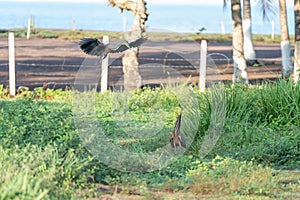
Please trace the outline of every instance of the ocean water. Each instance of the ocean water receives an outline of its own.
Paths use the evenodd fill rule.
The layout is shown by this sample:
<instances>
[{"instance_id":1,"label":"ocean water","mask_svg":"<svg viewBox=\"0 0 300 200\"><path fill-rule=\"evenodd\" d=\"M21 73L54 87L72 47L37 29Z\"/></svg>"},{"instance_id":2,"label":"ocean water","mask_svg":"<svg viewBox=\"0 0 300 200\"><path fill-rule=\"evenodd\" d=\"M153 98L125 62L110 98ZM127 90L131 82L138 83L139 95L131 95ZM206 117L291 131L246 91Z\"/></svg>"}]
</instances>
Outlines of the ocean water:
<instances>
[{"instance_id":1,"label":"ocean water","mask_svg":"<svg viewBox=\"0 0 300 200\"><path fill-rule=\"evenodd\" d=\"M75 29L93 30L123 31L124 28L123 23L126 17L126 29L129 30L133 20L133 13L125 11L121 15L118 8L109 6L102 3L86 3L82 2L78 3L64 2L0 2L0 29L23 28L27 27L27 22L29 17L33 15L35 28L44 28L71 29L75 23ZM199 29L203 27L206 29L203 33L221 33L224 31L231 34L232 28L230 8L229 7L223 10L222 6L181 5L154 5L148 4L147 7L150 13L149 19L146 24L148 28L163 29L178 32L186 32L195 33ZM259 34L271 34L272 30L271 22L263 21L259 13L253 8L252 17L253 15L253 32ZM294 27L293 23L294 19L293 8L289 6L288 12L289 33L294 34ZM276 35L280 33L279 20L279 16L275 16L274 19ZM223 29L221 24L225 24Z\"/></svg>"}]
</instances>

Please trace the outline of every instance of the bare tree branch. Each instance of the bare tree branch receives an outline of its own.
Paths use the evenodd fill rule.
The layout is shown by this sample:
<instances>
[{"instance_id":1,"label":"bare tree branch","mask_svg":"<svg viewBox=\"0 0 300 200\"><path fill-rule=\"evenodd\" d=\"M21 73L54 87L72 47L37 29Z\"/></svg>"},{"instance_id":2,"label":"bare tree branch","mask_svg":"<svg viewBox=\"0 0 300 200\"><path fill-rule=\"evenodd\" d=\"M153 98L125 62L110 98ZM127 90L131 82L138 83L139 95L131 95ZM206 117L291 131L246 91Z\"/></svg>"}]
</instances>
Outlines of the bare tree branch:
<instances>
[{"instance_id":1,"label":"bare tree branch","mask_svg":"<svg viewBox=\"0 0 300 200\"><path fill-rule=\"evenodd\" d=\"M121 14L122 13L124 9L128 11L133 11L133 13L136 9L136 2L127 0L108 0L108 5L111 5L112 7L117 6L120 10Z\"/></svg>"}]
</instances>

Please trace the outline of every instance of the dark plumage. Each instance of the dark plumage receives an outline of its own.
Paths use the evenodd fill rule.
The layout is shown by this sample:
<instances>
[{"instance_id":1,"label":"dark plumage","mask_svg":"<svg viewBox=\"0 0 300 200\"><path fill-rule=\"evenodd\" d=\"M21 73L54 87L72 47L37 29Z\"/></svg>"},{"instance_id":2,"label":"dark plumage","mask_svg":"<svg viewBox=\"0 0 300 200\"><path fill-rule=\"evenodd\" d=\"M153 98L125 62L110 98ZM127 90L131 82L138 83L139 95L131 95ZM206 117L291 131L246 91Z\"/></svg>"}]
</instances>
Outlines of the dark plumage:
<instances>
[{"instance_id":1,"label":"dark plumage","mask_svg":"<svg viewBox=\"0 0 300 200\"><path fill-rule=\"evenodd\" d=\"M186 148L186 145L185 140L182 134L181 133L180 129L181 123L182 112L180 109L180 112L178 116L175 124L174 129L172 132L171 138L170 141L171 146L174 148L178 146L182 146L182 147Z\"/></svg>"},{"instance_id":2,"label":"dark plumage","mask_svg":"<svg viewBox=\"0 0 300 200\"><path fill-rule=\"evenodd\" d=\"M80 44L79 42L80 47L84 53L91 55L98 56L105 58L108 54L109 53L117 53L125 51L131 48L137 47L141 45L146 39L142 37L134 41L129 43L129 42L125 40L121 40L117 42L112 44L110 43L108 44L104 44L97 39L95 38L85 38L81 39Z\"/></svg>"}]
</instances>

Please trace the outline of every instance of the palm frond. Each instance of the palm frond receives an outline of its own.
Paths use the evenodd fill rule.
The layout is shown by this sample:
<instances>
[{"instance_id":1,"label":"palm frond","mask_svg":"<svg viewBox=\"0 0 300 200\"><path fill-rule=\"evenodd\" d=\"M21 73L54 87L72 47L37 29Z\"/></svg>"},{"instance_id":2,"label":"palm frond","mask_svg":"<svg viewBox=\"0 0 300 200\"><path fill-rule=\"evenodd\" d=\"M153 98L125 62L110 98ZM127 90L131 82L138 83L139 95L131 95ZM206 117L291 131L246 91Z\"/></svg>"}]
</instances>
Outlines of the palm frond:
<instances>
[{"instance_id":1,"label":"palm frond","mask_svg":"<svg viewBox=\"0 0 300 200\"><path fill-rule=\"evenodd\" d=\"M223 13L227 7L227 1L230 1L228 0L223 0Z\"/></svg>"},{"instance_id":2,"label":"palm frond","mask_svg":"<svg viewBox=\"0 0 300 200\"><path fill-rule=\"evenodd\" d=\"M279 9L278 4L278 0L255 0L254 3L258 10L261 14L264 21L271 21L274 17L274 15L278 14Z\"/></svg>"}]
</instances>

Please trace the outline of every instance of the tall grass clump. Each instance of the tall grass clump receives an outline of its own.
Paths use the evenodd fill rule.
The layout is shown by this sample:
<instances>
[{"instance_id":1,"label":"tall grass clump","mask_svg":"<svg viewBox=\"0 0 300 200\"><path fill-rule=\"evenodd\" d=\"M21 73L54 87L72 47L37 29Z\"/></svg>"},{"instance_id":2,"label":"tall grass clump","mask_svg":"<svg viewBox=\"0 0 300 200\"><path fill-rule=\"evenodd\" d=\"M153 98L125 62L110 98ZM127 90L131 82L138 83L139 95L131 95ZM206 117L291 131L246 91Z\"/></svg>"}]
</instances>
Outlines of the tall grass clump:
<instances>
[{"instance_id":1,"label":"tall grass clump","mask_svg":"<svg viewBox=\"0 0 300 200\"><path fill-rule=\"evenodd\" d=\"M255 105L257 98L258 100L258 95L255 90L252 89L247 86L243 85L236 84L235 87L231 88L226 88L226 123L229 124L238 124L245 123L243 124L251 123L255 123L257 119L257 113L255 109Z\"/></svg>"},{"instance_id":2,"label":"tall grass clump","mask_svg":"<svg viewBox=\"0 0 300 200\"><path fill-rule=\"evenodd\" d=\"M258 100L258 104L260 107L259 111L261 121L264 122L273 128L278 129L282 127L286 127L287 128L293 125L299 127L300 121L300 84L295 84L291 81L286 81L282 80L275 84L268 84L263 86L261 90L257 90L260 97Z\"/></svg>"},{"instance_id":3,"label":"tall grass clump","mask_svg":"<svg viewBox=\"0 0 300 200\"><path fill-rule=\"evenodd\" d=\"M222 135L210 155L211 156L218 154L225 156L231 156L243 160L255 160L261 163L275 165L289 165L296 162L300 159L300 150L298 142L300 138L299 134L300 114L299 106L300 100L299 85L295 85L291 82L282 80L275 83L267 83L260 87L256 86L252 88L237 85L236 87L226 89L226 122L224 126Z\"/></svg>"}]
</instances>

